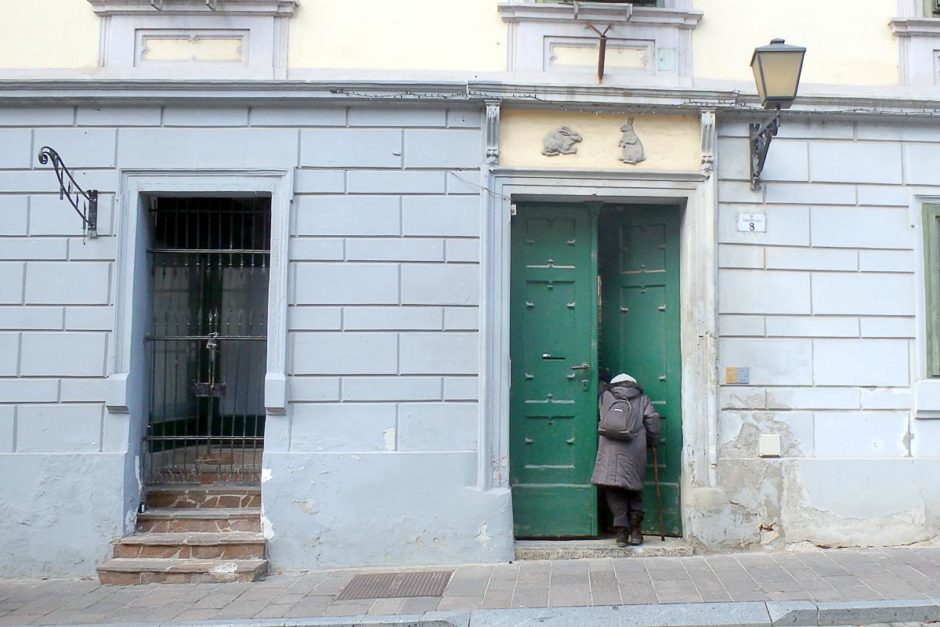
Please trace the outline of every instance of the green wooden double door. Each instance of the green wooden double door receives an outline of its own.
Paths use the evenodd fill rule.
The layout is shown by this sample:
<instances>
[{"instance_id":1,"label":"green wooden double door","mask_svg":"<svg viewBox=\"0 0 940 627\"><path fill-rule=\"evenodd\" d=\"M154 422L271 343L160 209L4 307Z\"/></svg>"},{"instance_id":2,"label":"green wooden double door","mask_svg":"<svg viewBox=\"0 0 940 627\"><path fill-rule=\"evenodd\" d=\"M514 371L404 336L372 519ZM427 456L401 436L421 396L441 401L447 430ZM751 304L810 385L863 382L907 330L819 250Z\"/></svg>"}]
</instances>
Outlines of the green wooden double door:
<instances>
[{"instance_id":1,"label":"green wooden double door","mask_svg":"<svg viewBox=\"0 0 940 627\"><path fill-rule=\"evenodd\" d=\"M597 447L597 383L600 370L629 373L638 380L663 418L663 431L658 451L659 473L665 529L668 535L681 535L679 497L681 449L679 259L679 216L677 207L520 203L512 220L510 469L516 537L594 537L603 527L597 489L590 484ZM644 499L646 531L659 533L651 455Z\"/></svg>"}]
</instances>

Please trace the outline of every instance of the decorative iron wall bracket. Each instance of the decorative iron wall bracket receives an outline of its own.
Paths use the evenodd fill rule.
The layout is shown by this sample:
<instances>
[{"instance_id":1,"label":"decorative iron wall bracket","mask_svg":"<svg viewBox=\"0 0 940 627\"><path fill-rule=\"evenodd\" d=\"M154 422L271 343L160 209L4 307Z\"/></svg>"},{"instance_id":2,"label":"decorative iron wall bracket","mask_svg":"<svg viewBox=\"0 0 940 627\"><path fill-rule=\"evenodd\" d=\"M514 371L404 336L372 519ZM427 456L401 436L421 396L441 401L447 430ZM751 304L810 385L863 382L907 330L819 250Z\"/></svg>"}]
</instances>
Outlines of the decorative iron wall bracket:
<instances>
[{"instance_id":1,"label":"decorative iron wall bracket","mask_svg":"<svg viewBox=\"0 0 940 627\"><path fill-rule=\"evenodd\" d=\"M761 189L760 176L763 169L772 139L779 131L779 111L772 120L762 123L749 123L750 165L750 173L751 189L755 191Z\"/></svg>"},{"instance_id":2,"label":"decorative iron wall bracket","mask_svg":"<svg viewBox=\"0 0 940 627\"><path fill-rule=\"evenodd\" d=\"M45 165L51 161L55 174L59 182L60 187L59 191L60 199L67 199L82 220L84 234L91 239L97 239L98 198L98 190L84 191L63 162L59 154L52 148L48 146L42 146L38 156L39 163Z\"/></svg>"}]
</instances>

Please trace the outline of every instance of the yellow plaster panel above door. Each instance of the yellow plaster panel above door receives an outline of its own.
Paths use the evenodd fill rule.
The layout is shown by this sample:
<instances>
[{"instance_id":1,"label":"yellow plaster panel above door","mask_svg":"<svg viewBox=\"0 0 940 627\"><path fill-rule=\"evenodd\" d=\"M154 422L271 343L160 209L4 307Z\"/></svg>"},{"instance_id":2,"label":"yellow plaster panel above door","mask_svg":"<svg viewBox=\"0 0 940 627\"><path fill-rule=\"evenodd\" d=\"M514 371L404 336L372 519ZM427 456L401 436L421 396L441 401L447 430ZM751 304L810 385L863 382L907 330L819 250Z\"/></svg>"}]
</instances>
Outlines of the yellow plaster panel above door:
<instances>
[{"instance_id":1,"label":"yellow plaster panel above door","mask_svg":"<svg viewBox=\"0 0 940 627\"><path fill-rule=\"evenodd\" d=\"M595 113L508 109L501 112L500 127L500 164L509 167L536 167L581 169L697 171L701 166L701 147L699 117L689 115L639 115L624 113ZM542 155L545 137L561 127L568 127L583 139L571 145L576 154ZM623 155L621 127L632 119L634 133L642 143L645 160L635 164L628 164L620 160Z\"/></svg>"}]
</instances>

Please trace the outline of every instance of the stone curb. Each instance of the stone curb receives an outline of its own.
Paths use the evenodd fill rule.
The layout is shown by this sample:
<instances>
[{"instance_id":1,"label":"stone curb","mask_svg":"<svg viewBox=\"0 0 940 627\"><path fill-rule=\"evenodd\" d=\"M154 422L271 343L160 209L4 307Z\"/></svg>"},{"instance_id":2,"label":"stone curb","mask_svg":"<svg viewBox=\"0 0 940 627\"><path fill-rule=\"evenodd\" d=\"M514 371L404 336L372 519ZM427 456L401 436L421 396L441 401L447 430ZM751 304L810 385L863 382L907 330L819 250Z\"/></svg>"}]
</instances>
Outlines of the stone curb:
<instances>
[{"instance_id":1,"label":"stone curb","mask_svg":"<svg viewBox=\"0 0 940 627\"><path fill-rule=\"evenodd\" d=\"M419 615L379 615L373 616L363 615L305 618L257 619L241 619L210 621L155 623L121 623L119 627L276 627L377 627L384 626L411 627L468 627L471 619L471 611L429 611ZM87 627L87 625L59 625L56 627Z\"/></svg>"},{"instance_id":2,"label":"stone curb","mask_svg":"<svg viewBox=\"0 0 940 627\"><path fill-rule=\"evenodd\" d=\"M203 621L187 624L202 627L376 627L390 625L401 627L507 627L530 623L545 627L680 627L728 627L835 626L898 623L925 623L940 622L940 599L834 602L788 601L662 604L580 607L500 609L461 611L430 611L420 615L352 616L285 619L255 619L224 621ZM162 623L168 627L185 627L186 623ZM154 627L152 623L125 626L127 627Z\"/></svg>"}]
</instances>

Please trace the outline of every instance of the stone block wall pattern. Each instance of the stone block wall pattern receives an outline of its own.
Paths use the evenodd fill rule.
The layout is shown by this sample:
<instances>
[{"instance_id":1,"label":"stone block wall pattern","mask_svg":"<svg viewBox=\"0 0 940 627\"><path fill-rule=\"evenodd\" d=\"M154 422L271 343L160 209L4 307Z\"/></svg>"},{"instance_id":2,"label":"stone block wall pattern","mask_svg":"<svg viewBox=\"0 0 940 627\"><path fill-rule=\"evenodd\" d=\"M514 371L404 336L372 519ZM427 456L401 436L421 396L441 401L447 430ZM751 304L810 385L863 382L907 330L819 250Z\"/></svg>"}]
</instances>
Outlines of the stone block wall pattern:
<instances>
[{"instance_id":1,"label":"stone block wall pattern","mask_svg":"<svg viewBox=\"0 0 940 627\"><path fill-rule=\"evenodd\" d=\"M419 106L203 107L151 104L4 109L0 113L0 207L5 217L0 226L0 462L7 477L31 476L29 481L9 481L0 498L20 513L0 522L5 534L29 520L42 542L12 542L2 562L7 574L90 575L113 537L127 532L137 488L119 468L136 463L140 415L111 414L104 405L115 314L113 292L119 271L146 272L117 257L116 221L133 208L117 205L122 170L287 169L294 171L290 240L273 244L288 247L288 413L269 417L266 431L264 513L274 567L287 569L379 563L386 558L389 535L403 520L376 521L370 500L358 496L376 487L376 471L355 460L379 455L387 477L414 483L419 476L439 478L424 491L399 491L400 509L415 511L410 523L452 535L468 533L469 542L458 549L429 541L423 550L409 549L409 560L422 563L510 558L513 550L505 542L472 540L482 527L494 538L510 536L511 522L504 494L477 494L475 504L447 513L419 505L474 488L479 418L477 402L481 203L478 181L483 155L482 110L474 107ZM80 220L58 196L52 169L39 165L34 154L45 143L58 150L83 187L99 189L99 239L83 240ZM327 527L346 551L309 551ZM320 468L301 482L280 468ZM70 500L42 486L56 481L68 486ZM362 475L343 476L347 464L363 467Z\"/></svg>"},{"instance_id":2,"label":"stone block wall pattern","mask_svg":"<svg viewBox=\"0 0 940 627\"><path fill-rule=\"evenodd\" d=\"M737 123L719 124L719 366L718 487L728 505L692 514L693 521L704 520L697 535L705 542L742 546L798 544L864 545L922 541L940 534L940 526L926 513L940 505L940 491L932 488L909 490L900 486L922 485L919 476L935 463L940 449L929 444L940 437L940 422L913 418L913 385L925 376L918 352L926 331L918 326L917 307L924 271L917 268L919 240L917 195L936 195L938 178L925 172L926 159L937 151L936 137L913 124L828 123L821 134L819 125L787 120L769 152L760 192L748 187L746 127ZM758 458L757 436L768 433L781 435L783 452L779 459ZM737 213L765 213L766 233L738 232ZM890 502L870 502L864 509L848 504L847 494L892 492ZM749 368L749 384L728 384L725 368ZM829 472L841 464L838 488ZM723 531L710 526L717 519L725 525Z\"/></svg>"}]
</instances>

